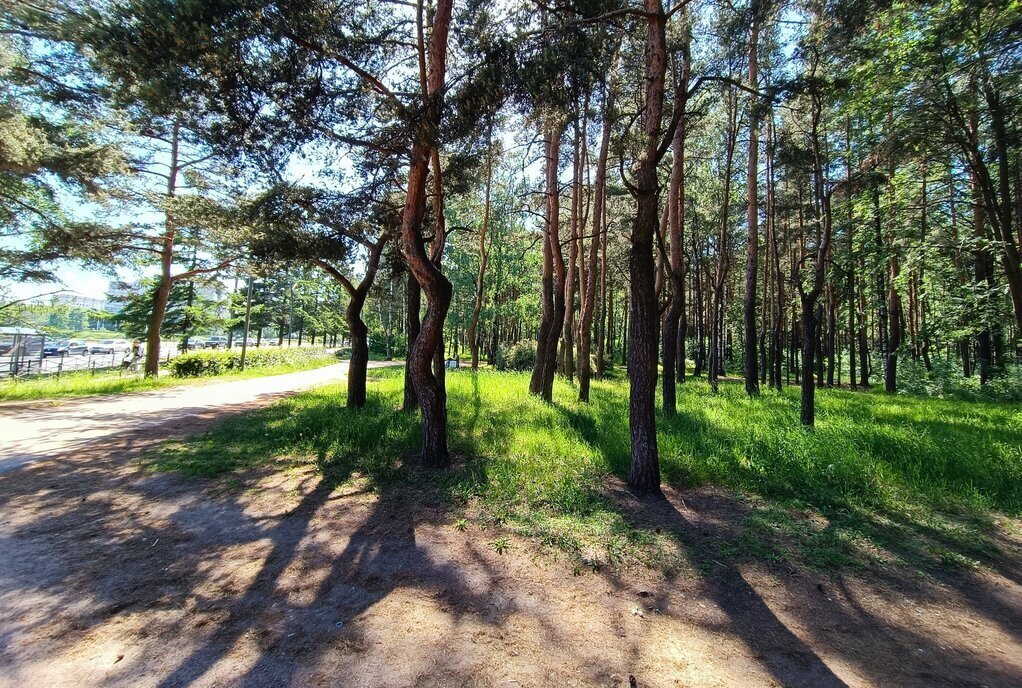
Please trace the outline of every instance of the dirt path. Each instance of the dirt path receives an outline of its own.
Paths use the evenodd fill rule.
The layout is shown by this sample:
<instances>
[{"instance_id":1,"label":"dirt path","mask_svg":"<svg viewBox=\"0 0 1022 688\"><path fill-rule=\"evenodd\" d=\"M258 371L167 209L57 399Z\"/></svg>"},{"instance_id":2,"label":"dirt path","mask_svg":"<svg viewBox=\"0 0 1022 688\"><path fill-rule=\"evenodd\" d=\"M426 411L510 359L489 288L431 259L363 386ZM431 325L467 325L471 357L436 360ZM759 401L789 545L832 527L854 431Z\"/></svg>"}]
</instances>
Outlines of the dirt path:
<instances>
[{"instance_id":1,"label":"dirt path","mask_svg":"<svg viewBox=\"0 0 1022 688\"><path fill-rule=\"evenodd\" d=\"M344 379L347 362L311 370L279 375L213 383L207 385L174 387L142 392L57 401L52 404L17 405L6 408L0 406L0 474L54 456L87 450L91 443L127 432L136 433L146 428L174 429L187 433L192 420L201 420L213 415L252 407L318 384ZM372 363L370 367L378 367L386 363Z\"/></svg>"},{"instance_id":2,"label":"dirt path","mask_svg":"<svg viewBox=\"0 0 1022 688\"><path fill-rule=\"evenodd\" d=\"M176 686L628 686L632 676L637 686L1016 686L1022 684L1022 580L1018 539L1004 543L1011 566L935 579L820 578L784 569L717 565L671 576L639 570L578 571L531 540L521 540L468 518L466 527L423 486L370 494L354 477L267 470L210 482L141 472L133 461L140 450L170 433L199 430L218 416L207 409L176 423L89 439L87 453L72 442L48 458L0 475L0 686L73 686ZM742 505L715 491L671 492L665 503L638 502L614 485L611 493L631 520L711 538L725 536ZM501 554L493 544L506 536L511 548Z\"/></svg>"}]
</instances>

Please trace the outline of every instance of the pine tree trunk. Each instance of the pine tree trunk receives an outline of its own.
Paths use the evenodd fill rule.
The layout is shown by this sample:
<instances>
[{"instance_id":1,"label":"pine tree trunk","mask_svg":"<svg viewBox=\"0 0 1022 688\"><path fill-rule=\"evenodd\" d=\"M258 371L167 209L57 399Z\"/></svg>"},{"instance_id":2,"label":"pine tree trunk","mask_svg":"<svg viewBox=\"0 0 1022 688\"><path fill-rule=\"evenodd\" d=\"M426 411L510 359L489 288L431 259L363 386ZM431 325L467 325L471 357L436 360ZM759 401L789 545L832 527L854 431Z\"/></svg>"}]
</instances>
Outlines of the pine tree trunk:
<instances>
[{"instance_id":1,"label":"pine tree trunk","mask_svg":"<svg viewBox=\"0 0 1022 688\"><path fill-rule=\"evenodd\" d=\"M565 292L566 270L560 244L559 221L560 205L558 175L558 164L560 152L560 139L564 126L558 123L548 128L547 141L547 187L548 229L546 238L549 245L553 264L552 305L553 309L550 329L547 335L545 344L546 348L542 377L541 397L548 402L552 402L554 376L557 370L559 345L565 318Z\"/></svg>"},{"instance_id":2,"label":"pine tree trunk","mask_svg":"<svg viewBox=\"0 0 1022 688\"><path fill-rule=\"evenodd\" d=\"M347 407L352 408L362 408L366 402L367 369L369 353L368 344L368 328L360 316L365 302L365 293L350 298L345 314L349 329L351 340L351 353L347 375Z\"/></svg>"},{"instance_id":3,"label":"pine tree trunk","mask_svg":"<svg viewBox=\"0 0 1022 688\"><path fill-rule=\"evenodd\" d=\"M601 300L606 300L606 228L604 223L605 215L607 165L612 122L611 117L614 102L615 86L612 73L611 82L608 87L604 106L603 127L594 183L593 235L590 240L585 295L580 321L579 382L579 401L588 402L590 395L592 326L597 296L596 286L599 253L602 248L605 263L600 273L601 285ZM600 328L597 338L597 376L602 378L604 347L603 343L604 329L604 315L601 308Z\"/></svg>"},{"instance_id":4,"label":"pine tree trunk","mask_svg":"<svg viewBox=\"0 0 1022 688\"><path fill-rule=\"evenodd\" d=\"M418 404L410 371L411 352L414 348L415 343L420 331L421 325L420 313L421 307L421 289L413 274L409 270L406 281L406 309L407 351L405 363L405 369L403 399L402 407L404 411L411 411L418 408Z\"/></svg>"},{"instance_id":5,"label":"pine tree trunk","mask_svg":"<svg viewBox=\"0 0 1022 688\"><path fill-rule=\"evenodd\" d=\"M479 249L480 263L476 281L476 288L475 301L468 331L468 337L471 354L471 368L473 372L478 371L479 353L479 342L477 332L480 316L484 301L484 279L487 266L488 256L486 244L491 207L492 163L492 124L488 146L487 163L487 174L485 192L483 221L481 226L478 245Z\"/></svg>"},{"instance_id":6,"label":"pine tree trunk","mask_svg":"<svg viewBox=\"0 0 1022 688\"><path fill-rule=\"evenodd\" d=\"M632 453L628 481L632 489L661 495L655 412L659 339L658 334L659 315L655 291L654 256L654 240L658 227L659 214L657 205L658 187L657 171L666 66L665 16L660 0L644 0L647 16L646 89L644 123L645 149L640 159L632 192L636 199L637 207L631 233L631 251L629 257L631 316L628 365L631 448Z\"/></svg>"},{"instance_id":7,"label":"pine tree trunk","mask_svg":"<svg viewBox=\"0 0 1022 688\"><path fill-rule=\"evenodd\" d=\"M405 204L402 216L402 247L408 266L427 299L427 308L420 332L409 355L412 381L422 411L423 433L421 460L425 466L438 467L448 464L446 392L431 368L434 355L441 345L444 322L451 302L452 285L426 253L421 237L421 228L425 210L427 177L434 143L419 135L412 143ZM437 0L430 39L428 82L424 95L433 124L439 124L442 92L445 76L448 34L451 20L453 0Z\"/></svg>"},{"instance_id":8,"label":"pine tree trunk","mask_svg":"<svg viewBox=\"0 0 1022 688\"><path fill-rule=\"evenodd\" d=\"M153 297L153 307L149 321L146 339L146 353L144 377L149 378L158 377L162 326L173 285L173 279L171 273L176 233L176 227L173 214L168 208L165 212L164 232L160 249L161 277ZM177 180L179 172L179 145L180 123L174 122L171 135L171 146L167 184L166 197L169 201L175 197Z\"/></svg>"},{"instance_id":9,"label":"pine tree trunk","mask_svg":"<svg viewBox=\"0 0 1022 688\"><path fill-rule=\"evenodd\" d=\"M744 329L744 372L746 393L751 396L759 395L759 381L756 346L757 330L756 315L758 278L757 274L758 266L758 152L759 126L758 103L753 100L750 115L747 188L748 194L748 211L747 215L748 235L747 260L743 309ZM757 2L752 5L752 24L750 32L748 66L750 87L755 90L758 86L758 67L757 56L759 31L757 13Z\"/></svg>"}]
</instances>

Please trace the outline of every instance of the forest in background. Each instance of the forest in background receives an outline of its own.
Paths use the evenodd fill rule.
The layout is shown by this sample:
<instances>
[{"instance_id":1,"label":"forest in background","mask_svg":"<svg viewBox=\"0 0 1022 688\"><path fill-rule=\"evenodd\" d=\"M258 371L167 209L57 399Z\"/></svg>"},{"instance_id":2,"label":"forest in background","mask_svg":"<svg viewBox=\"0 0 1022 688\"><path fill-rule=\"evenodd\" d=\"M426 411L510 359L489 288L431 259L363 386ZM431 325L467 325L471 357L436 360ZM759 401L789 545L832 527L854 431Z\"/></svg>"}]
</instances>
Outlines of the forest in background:
<instances>
[{"instance_id":1,"label":"forest in background","mask_svg":"<svg viewBox=\"0 0 1022 688\"><path fill-rule=\"evenodd\" d=\"M148 270L154 279L138 305L150 343L146 374L158 375L160 332L179 286L216 276L313 283L312 332L342 331L352 343L347 405L364 405L369 348L407 358L403 405L421 410L424 464L448 463L445 358L532 369L530 392L551 402L556 375L578 383L570 392L587 401L591 379L625 371L629 383L630 483L638 490L660 489L656 417L676 414L677 385L741 376L748 395L799 384L802 426L815 425L815 388L833 385L1017 400L1022 386L1018 365L1022 301L1022 161L1019 154L1022 17L1019 2L659 2L405 2L120 0L100 3L3 2L0 17L0 229L0 276L7 281L52 279L57 261Z\"/></svg>"}]
</instances>

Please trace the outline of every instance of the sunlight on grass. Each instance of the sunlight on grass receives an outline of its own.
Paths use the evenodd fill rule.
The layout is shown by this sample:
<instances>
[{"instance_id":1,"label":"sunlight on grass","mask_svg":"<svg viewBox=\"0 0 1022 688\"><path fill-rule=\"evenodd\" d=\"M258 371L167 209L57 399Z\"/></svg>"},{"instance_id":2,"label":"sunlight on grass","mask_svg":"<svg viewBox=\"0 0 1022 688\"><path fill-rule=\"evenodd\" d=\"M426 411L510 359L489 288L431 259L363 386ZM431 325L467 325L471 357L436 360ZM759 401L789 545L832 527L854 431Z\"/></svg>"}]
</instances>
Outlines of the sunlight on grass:
<instances>
[{"instance_id":1,"label":"sunlight on grass","mask_svg":"<svg viewBox=\"0 0 1022 688\"><path fill-rule=\"evenodd\" d=\"M1022 430L1017 406L820 390L817 430L808 432L799 425L797 393L765 392L760 399L748 399L739 385L725 384L715 395L704 382L694 381L680 387L678 416L658 422L664 482L681 487L719 485L757 497L734 540L715 550L715 556L797 560L815 567L845 566L868 559L924 566L937 562L948 567L996 555L996 550L983 536L993 510L1017 517L1022 511ZM584 561L586 548L599 547L613 555L671 566L663 535L634 529L605 494L606 477L627 475L629 459L626 382L595 381L590 405L575 402L576 389L558 379L553 404L545 404L528 394L528 375L485 371L448 374L451 449L458 459L455 469L430 476L458 503L478 505L483 519L512 526ZM402 370L372 370L368 408L356 412L344 408L344 391L340 384L319 388L225 423L201 437L165 446L151 458L153 467L206 476L259 465L315 465L341 482L358 473L378 490L410 479L409 460L420 445L418 416L400 412Z\"/></svg>"}]
</instances>

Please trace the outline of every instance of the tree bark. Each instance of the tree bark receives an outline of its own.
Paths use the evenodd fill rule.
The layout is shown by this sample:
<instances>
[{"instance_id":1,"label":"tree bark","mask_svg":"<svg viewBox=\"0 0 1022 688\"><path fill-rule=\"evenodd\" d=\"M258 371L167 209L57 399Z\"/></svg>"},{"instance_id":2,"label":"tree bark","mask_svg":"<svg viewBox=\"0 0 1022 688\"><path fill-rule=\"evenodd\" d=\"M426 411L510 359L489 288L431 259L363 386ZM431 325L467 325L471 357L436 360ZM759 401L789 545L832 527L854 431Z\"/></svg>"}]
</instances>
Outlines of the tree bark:
<instances>
[{"instance_id":1,"label":"tree bark","mask_svg":"<svg viewBox=\"0 0 1022 688\"><path fill-rule=\"evenodd\" d=\"M413 349L421 327L421 289L413 274L409 270L406 281L406 310L407 350L405 364L405 372L403 402L402 407L404 411L411 411L418 408L418 404L411 378L410 367L411 358L410 353Z\"/></svg>"},{"instance_id":2,"label":"tree bark","mask_svg":"<svg viewBox=\"0 0 1022 688\"><path fill-rule=\"evenodd\" d=\"M317 261L318 265L345 288L349 296L349 302L345 312L345 318L349 328L351 343L351 354L347 375L347 408L362 408L366 403L367 369L369 353L368 342L368 327L361 317L368 294L375 280L383 250L391 235L388 231L384 231L378 240L370 249L365 275L357 287L337 269L325 261Z\"/></svg>"},{"instance_id":3,"label":"tree bark","mask_svg":"<svg viewBox=\"0 0 1022 688\"><path fill-rule=\"evenodd\" d=\"M631 190L636 199L637 207L631 233L631 252L629 258L631 316L628 367L630 386L629 394L631 447L632 454L628 482L634 490L661 495L655 411L655 395L657 380L659 315L655 296L654 241L659 219L657 166L662 155L660 148L666 60L665 17L661 0L645 0L647 27L645 114L643 125L644 151L638 162L635 184Z\"/></svg>"},{"instance_id":4,"label":"tree bark","mask_svg":"<svg viewBox=\"0 0 1022 688\"><path fill-rule=\"evenodd\" d=\"M578 267L580 238L582 234L581 227L583 220L581 209L583 199L582 180L582 171L584 156L584 131L580 129L576 120L574 128L574 136L572 196L570 223L571 235L569 243L569 255L565 278L563 338L562 348L563 354L563 373L569 382L573 380L575 370L574 347L574 334L575 289Z\"/></svg>"},{"instance_id":5,"label":"tree bark","mask_svg":"<svg viewBox=\"0 0 1022 688\"><path fill-rule=\"evenodd\" d=\"M676 78L674 107L680 114L672 142L673 159L668 193L669 237L669 270L671 289L671 300L664 324L662 351L663 372L662 389L662 413L669 417L676 414L677 383L685 381L685 310L685 291L686 283L684 250L685 206L685 147L687 131L687 121L684 113L687 106L690 71L690 32L686 27L681 50L681 74Z\"/></svg>"},{"instance_id":6,"label":"tree bark","mask_svg":"<svg viewBox=\"0 0 1022 688\"><path fill-rule=\"evenodd\" d=\"M164 233L162 237L160 252L160 279L153 296L153 306L149 321L146 339L146 355L144 371L144 378L159 377L159 367L162 325L169 301L173 280L171 273L176 232L176 227L172 211L168 208L165 213ZM172 129L170 154L166 198L171 201L176 195L177 178L179 173L179 146L180 124L175 122Z\"/></svg>"},{"instance_id":7,"label":"tree bark","mask_svg":"<svg viewBox=\"0 0 1022 688\"><path fill-rule=\"evenodd\" d=\"M479 236L479 247L480 263L476 281L475 301L468 331L468 336L471 355L471 368L474 373L478 370L479 352L479 343L477 335L479 320L484 301L484 281L488 258L486 245L491 206L492 166L493 149L491 124L488 144L487 163L487 174L485 192L483 220Z\"/></svg>"},{"instance_id":8,"label":"tree bark","mask_svg":"<svg viewBox=\"0 0 1022 688\"><path fill-rule=\"evenodd\" d=\"M743 316L744 322L744 372L746 393L751 396L759 395L759 381L756 344L757 335L756 310L757 302L759 222L758 213L758 178L759 108L754 95L750 108L747 194L748 192L748 211L747 215L748 239ZM752 2L752 16L750 35L748 62L750 89L758 89L758 63L757 58L759 29L758 20L758 2Z\"/></svg>"},{"instance_id":9,"label":"tree bark","mask_svg":"<svg viewBox=\"0 0 1022 688\"><path fill-rule=\"evenodd\" d=\"M604 260L603 270L599 272L602 285L602 293L604 300L606 295L606 235L605 217L607 165L614 103L615 87L612 69L611 82L607 89L604 109L602 134L594 182L594 192L593 231L589 246L588 264L585 294L580 321L579 380L579 401L589 402L590 393L592 324L597 294L596 284L598 271L598 260L601 246L603 250ZM597 373L602 377L603 337L603 316L601 312L601 322L599 335Z\"/></svg>"},{"instance_id":10,"label":"tree bark","mask_svg":"<svg viewBox=\"0 0 1022 688\"><path fill-rule=\"evenodd\" d=\"M551 288L552 292L552 313L549 330L546 337L541 384L541 397L548 402L552 402L553 384L558 362L558 348L565 317L565 290L566 270L560 245L559 224L560 203L558 177L558 164L560 152L560 140L564 124L556 123L548 126L546 145L547 149L546 187L547 193L547 234L546 238L550 252L553 271Z\"/></svg>"},{"instance_id":11,"label":"tree bark","mask_svg":"<svg viewBox=\"0 0 1022 688\"><path fill-rule=\"evenodd\" d=\"M452 285L426 253L421 237L421 226L425 213L427 176L434 144L429 133L439 124L446 66L447 42L454 0L437 0L430 42L427 90L423 95L427 108L427 118L432 126L420 128L413 141L407 187L407 194L402 216L402 246L409 268L426 296L428 305L419 335L409 355L412 381L422 411L423 433L421 460L425 466L438 467L448 464L446 392L432 370L432 359L442 340L443 327L452 296Z\"/></svg>"}]
</instances>

